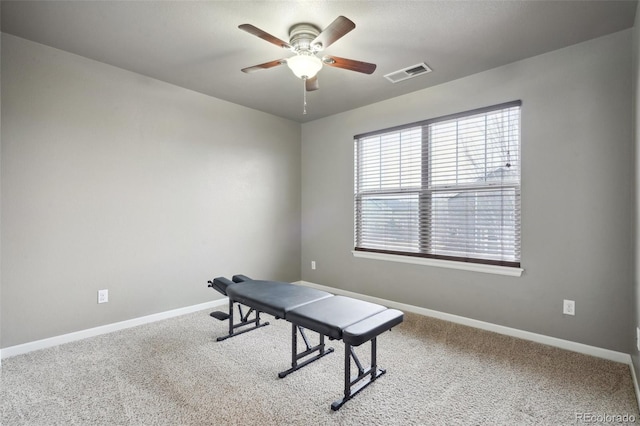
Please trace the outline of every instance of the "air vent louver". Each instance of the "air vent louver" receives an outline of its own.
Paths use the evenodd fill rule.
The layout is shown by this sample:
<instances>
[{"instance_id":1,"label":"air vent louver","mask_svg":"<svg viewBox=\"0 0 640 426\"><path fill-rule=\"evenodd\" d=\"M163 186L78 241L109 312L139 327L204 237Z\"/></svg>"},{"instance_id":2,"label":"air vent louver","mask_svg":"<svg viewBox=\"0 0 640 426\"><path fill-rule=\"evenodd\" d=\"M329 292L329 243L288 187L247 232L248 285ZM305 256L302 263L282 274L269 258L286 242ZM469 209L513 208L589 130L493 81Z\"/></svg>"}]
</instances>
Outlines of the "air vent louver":
<instances>
[{"instance_id":1,"label":"air vent louver","mask_svg":"<svg viewBox=\"0 0 640 426\"><path fill-rule=\"evenodd\" d=\"M428 73L432 71L426 63L419 63L391 73L385 75L383 76L393 83L396 83L408 79L413 78L420 75Z\"/></svg>"}]
</instances>

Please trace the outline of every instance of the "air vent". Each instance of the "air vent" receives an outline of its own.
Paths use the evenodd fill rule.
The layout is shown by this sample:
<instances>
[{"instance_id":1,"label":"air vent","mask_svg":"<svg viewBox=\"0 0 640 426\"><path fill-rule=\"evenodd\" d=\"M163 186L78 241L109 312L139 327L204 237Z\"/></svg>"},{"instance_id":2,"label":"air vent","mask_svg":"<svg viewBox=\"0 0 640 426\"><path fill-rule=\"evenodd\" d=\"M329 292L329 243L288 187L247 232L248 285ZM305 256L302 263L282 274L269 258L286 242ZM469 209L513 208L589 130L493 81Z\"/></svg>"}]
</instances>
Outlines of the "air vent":
<instances>
[{"instance_id":1,"label":"air vent","mask_svg":"<svg viewBox=\"0 0 640 426\"><path fill-rule=\"evenodd\" d=\"M385 75L383 76L393 83L396 83L408 79L416 77L420 75L428 73L432 71L426 63L419 63L391 73Z\"/></svg>"}]
</instances>

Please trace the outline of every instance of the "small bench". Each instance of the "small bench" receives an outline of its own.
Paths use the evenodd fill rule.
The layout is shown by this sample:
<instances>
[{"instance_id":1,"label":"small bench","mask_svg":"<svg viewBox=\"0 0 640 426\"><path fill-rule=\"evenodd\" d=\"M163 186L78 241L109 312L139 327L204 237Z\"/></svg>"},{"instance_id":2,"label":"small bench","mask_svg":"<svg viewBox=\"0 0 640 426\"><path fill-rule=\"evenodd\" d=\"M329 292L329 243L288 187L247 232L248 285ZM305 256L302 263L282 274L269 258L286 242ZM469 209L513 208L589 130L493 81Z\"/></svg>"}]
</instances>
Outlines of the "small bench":
<instances>
[{"instance_id":1,"label":"small bench","mask_svg":"<svg viewBox=\"0 0 640 426\"><path fill-rule=\"evenodd\" d=\"M227 335L218 337L218 341L224 340L269 324L268 322L261 323L260 312L272 315L277 319L284 319L292 324L292 357L291 368L277 374L281 378L332 352L334 348L326 348L325 343L325 336L332 340L343 340L345 347L344 397L333 403L330 408L337 410L347 401L387 371L377 367L376 352L376 336L403 322L403 312L393 309L389 309L381 305L343 296L337 296L324 291L282 282L255 280L243 275L236 275L230 280L221 276L208 283L210 287L229 297L229 313L215 312L210 315L220 319L229 319L229 331ZM371 342L371 365L366 370L361 364L353 348L367 342ZM319 333L319 345L311 346L305 333L306 329ZM306 348L303 352L298 352L298 334L302 335ZM352 359L358 369L358 376L351 378L351 369ZM234 304L238 304L240 320L234 321ZM240 304L250 308L245 315ZM253 312L255 318L249 319Z\"/></svg>"}]
</instances>

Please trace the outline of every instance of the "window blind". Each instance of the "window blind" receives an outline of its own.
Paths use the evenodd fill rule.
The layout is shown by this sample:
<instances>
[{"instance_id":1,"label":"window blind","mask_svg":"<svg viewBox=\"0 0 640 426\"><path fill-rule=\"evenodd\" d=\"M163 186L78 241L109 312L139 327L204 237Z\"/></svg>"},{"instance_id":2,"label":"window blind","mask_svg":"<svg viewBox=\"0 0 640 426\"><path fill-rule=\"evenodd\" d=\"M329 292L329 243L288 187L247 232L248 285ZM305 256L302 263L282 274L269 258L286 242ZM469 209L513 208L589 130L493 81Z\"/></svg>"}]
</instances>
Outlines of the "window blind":
<instances>
[{"instance_id":1,"label":"window blind","mask_svg":"<svg viewBox=\"0 0 640 426\"><path fill-rule=\"evenodd\" d=\"M520 101L509 103L356 136L354 140L355 178L354 198L355 214L355 249L519 267L520 257Z\"/></svg>"}]
</instances>

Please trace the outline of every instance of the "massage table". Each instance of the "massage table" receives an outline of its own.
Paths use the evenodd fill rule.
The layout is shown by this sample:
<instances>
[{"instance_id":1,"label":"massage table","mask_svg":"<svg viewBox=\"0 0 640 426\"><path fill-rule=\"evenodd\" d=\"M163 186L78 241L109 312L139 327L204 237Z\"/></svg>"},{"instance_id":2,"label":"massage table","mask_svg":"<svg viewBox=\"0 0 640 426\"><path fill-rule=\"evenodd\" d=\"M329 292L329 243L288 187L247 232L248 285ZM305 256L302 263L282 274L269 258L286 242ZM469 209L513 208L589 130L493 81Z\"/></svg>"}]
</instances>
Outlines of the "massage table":
<instances>
[{"instance_id":1,"label":"massage table","mask_svg":"<svg viewBox=\"0 0 640 426\"><path fill-rule=\"evenodd\" d=\"M335 295L321 290L283 282L260 280L254 280L244 275L236 275L230 280L222 276L208 282L210 287L228 297L228 313L214 311L210 315L220 320L228 320L228 333L217 338L218 342L270 324L261 320L261 312L271 315L278 319L284 319L292 324L291 368L277 374L281 378L333 352L333 348L326 347L325 336L330 340L342 340L345 348L344 367L344 396L331 404L331 409L335 411L341 408L345 403L387 371L377 367L377 353L376 336L403 322L403 312L354 298ZM365 370L353 349L367 342L371 344L370 366ZM313 346L309 343L305 330L311 330L319 334L319 343ZM306 349L298 353L298 333L302 338ZM357 376L351 377L352 360L358 370ZM234 314L234 304L238 307L238 319ZM243 312L242 305L249 308L248 312Z\"/></svg>"}]
</instances>

